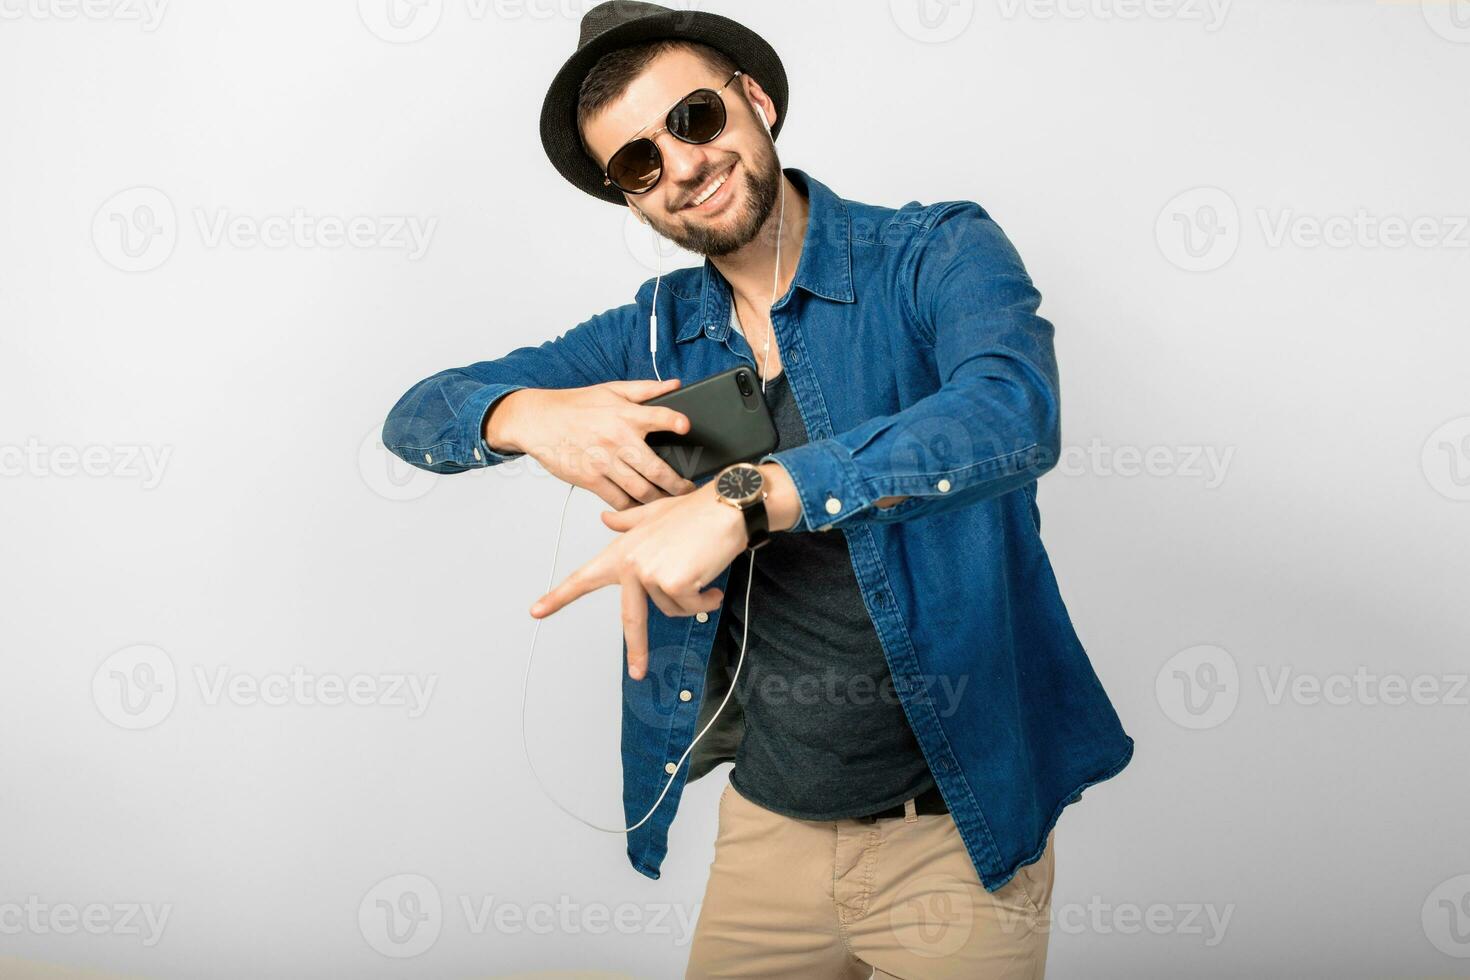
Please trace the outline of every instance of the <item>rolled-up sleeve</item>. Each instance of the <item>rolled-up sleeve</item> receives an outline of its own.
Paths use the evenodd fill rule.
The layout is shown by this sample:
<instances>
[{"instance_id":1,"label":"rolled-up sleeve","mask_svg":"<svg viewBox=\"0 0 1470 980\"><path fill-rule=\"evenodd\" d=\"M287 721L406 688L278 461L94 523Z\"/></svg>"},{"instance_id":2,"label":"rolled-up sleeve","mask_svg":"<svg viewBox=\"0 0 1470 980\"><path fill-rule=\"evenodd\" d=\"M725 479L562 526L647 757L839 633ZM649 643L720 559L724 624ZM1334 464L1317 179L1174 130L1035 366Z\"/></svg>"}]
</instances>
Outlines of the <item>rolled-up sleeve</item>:
<instances>
[{"instance_id":1,"label":"rolled-up sleeve","mask_svg":"<svg viewBox=\"0 0 1470 980\"><path fill-rule=\"evenodd\" d=\"M941 386L898 413L873 418L845 432L766 455L761 462L777 462L792 476L803 511L793 530L823 530L849 522L896 522L966 506L1025 486L1056 464L1059 448L1059 400L1052 325L1037 313L1041 298L1008 238L977 203L953 201L915 241L902 267L902 295L923 339L932 344ZM877 500L895 496L908 497L894 506L877 507Z\"/></svg>"},{"instance_id":2,"label":"rolled-up sleeve","mask_svg":"<svg viewBox=\"0 0 1470 980\"><path fill-rule=\"evenodd\" d=\"M629 337L634 335L640 305L636 302L609 309L538 345L517 348L499 358L441 371L418 382L400 397L389 413L382 429L383 443L392 454L417 467L441 474L500 464L521 457L524 453L500 453L490 447L483 438L483 423L494 404L504 396L522 388L562 388L581 387L629 377Z\"/></svg>"}]
</instances>

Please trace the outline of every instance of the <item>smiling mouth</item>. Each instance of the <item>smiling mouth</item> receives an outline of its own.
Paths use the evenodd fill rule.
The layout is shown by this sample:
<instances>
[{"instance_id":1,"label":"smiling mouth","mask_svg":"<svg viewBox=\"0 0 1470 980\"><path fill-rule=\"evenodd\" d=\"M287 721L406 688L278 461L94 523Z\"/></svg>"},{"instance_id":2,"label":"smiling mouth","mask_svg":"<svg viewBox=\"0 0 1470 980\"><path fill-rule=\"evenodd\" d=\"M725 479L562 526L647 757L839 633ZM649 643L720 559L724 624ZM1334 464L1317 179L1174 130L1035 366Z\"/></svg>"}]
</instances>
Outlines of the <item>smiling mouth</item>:
<instances>
[{"instance_id":1,"label":"smiling mouth","mask_svg":"<svg viewBox=\"0 0 1470 980\"><path fill-rule=\"evenodd\" d=\"M726 186L730 181L736 164L732 164L723 174L707 185L686 205L680 210L698 210L711 202L723 199Z\"/></svg>"}]
</instances>

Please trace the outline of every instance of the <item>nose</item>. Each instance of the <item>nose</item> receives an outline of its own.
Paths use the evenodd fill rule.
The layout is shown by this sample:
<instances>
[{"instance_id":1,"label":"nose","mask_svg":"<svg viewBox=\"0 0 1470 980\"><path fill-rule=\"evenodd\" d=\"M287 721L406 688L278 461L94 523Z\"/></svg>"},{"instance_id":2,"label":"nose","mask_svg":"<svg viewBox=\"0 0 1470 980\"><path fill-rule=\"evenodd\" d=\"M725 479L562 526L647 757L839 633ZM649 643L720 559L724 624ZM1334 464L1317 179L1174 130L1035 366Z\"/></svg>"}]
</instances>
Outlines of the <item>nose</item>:
<instances>
[{"instance_id":1,"label":"nose","mask_svg":"<svg viewBox=\"0 0 1470 980\"><path fill-rule=\"evenodd\" d=\"M694 144L686 143L665 132L659 135L657 141L663 161L664 202L666 209L671 210L686 202L688 194L696 190L691 184L708 171L711 161L708 149L711 144Z\"/></svg>"}]
</instances>

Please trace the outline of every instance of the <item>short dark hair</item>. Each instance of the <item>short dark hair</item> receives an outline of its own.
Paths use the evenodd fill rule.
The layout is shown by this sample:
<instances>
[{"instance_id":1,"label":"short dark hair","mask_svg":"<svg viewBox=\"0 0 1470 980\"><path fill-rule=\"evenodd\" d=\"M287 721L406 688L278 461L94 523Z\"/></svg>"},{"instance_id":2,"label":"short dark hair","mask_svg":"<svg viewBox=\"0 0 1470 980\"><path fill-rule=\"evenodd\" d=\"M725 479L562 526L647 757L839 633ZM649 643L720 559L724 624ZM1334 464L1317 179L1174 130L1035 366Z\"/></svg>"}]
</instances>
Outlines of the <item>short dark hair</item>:
<instances>
[{"instance_id":1,"label":"short dark hair","mask_svg":"<svg viewBox=\"0 0 1470 980\"><path fill-rule=\"evenodd\" d=\"M741 67L722 50L701 42L675 38L661 38L612 51L602 56L584 78L580 86L577 109L577 128L584 152L601 168L601 162L596 159L585 139L585 123L621 95L653 60L668 51L676 49L688 50L697 56L716 73L731 75Z\"/></svg>"}]
</instances>

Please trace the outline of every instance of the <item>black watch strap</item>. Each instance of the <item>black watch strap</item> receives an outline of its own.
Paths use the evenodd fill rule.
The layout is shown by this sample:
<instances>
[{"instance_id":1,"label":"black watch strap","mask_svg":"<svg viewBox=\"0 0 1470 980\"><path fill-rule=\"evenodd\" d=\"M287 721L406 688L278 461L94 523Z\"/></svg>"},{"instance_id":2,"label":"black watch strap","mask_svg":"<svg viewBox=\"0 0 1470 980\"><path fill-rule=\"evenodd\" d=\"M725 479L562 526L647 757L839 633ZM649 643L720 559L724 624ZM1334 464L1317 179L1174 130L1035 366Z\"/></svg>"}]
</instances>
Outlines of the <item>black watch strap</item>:
<instances>
[{"instance_id":1,"label":"black watch strap","mask_svg":"<svg viewBox=\"0 0 1470 980\"><path fill-rule=\"evenodd\" d=\"M760 499L747 507L741 508L747 533L748 549L753 550L769 542L770 538L768 511L764 499Z\"/></svg>"}]
</instances>

